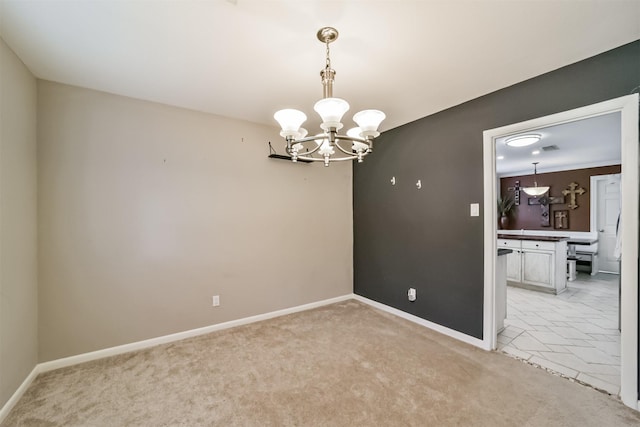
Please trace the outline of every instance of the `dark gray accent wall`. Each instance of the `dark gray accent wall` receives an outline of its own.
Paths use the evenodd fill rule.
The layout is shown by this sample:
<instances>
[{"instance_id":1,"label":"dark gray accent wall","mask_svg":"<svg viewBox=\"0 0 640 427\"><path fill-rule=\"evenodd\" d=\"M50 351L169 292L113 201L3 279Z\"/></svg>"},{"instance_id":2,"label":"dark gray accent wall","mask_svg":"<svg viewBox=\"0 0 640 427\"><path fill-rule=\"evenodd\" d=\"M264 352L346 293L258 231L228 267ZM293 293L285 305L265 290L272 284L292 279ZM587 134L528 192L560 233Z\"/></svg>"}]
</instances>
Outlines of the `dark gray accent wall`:
<instances>
[{"instance_id":1,"label":"dark gray accent wall","mask_svg":"<svg viewBox=\"0 0 640 427\"><path fill-rule=\"evenodd\" d=\"M483 312L483 217L469 217L469 203L478 202L483 209L483 131L627 95L640 84L640 40L616 49L503 89L386 132L377 139L374 152L364 163L354 165L354 293L363 296L477 338L482 339ZM406 297L409 286L417 289L417 300L411 304ZM419 178L422 182L422 189L418 190L415 184ZM396 185L392 186L389 179L396 176Z\"/></svg>"}]
</instances>

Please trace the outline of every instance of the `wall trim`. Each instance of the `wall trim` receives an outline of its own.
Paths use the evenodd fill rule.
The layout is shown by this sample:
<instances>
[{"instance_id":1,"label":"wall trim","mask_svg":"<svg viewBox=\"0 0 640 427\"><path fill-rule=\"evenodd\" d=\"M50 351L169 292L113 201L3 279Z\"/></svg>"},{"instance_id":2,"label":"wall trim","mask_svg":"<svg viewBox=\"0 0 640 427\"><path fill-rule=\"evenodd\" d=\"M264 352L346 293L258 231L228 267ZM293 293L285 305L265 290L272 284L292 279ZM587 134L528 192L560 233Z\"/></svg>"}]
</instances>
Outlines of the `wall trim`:
<instances>
[{"instance_id":1,"label":"wall trim","mask_svg":"<svg viewBox=\"0 0 640 427\"><path fill-rule=\"evenodd\" d=\"M394 308L355 294L348 294L302 305L248 317L158 337L72 356L41 363L35 366L29 375L8 401L0 410L0 424L26 391L38 374L112 356L152 347L234 327L270 319L344 301L354 299L385 312L389 313L458 340L484 349L483 341L454 330L418 317Z\"/></svg>"},{"instance_id":2,"label":"wall trim","mask_svg":"<svg viewBox=\"0 0 640 427\"><path fill-rule=\"evenodd\" d=\"M17 403L22 397L28 388L35 379L40 372L40 366L38 363L32 370L22 383L0 410L0 423L2 423L7 416Z\"/></svg>"},{"instance_id":3,"label":"wall trim","mask_svg":"<svg viewBox=\"0 0 640 427\"><path fill-rule=\"evenodd\" d=\"M0 410L0 424L3 421L39 374L50 371L112 356L148 348L234 327L245 325L282 316L312 309L352 299L409 321L455 339L486 350L492 350L486 347L484 341L419 317L400 310L355 294L347 294L341 296L239 319L140 341L40 363L35 366L31 372L12 396Z\"/></svg>"},{"instance_id":4,"label":"wall trim","mask_svg":"<svg viewBox=\"0 0 640 427\"><path fill-rule=\"evenodd\" d=\"M332 298L248 317L176 333L140 341L81 354L45 362L39 364L40 372L46 372L57 369L103 358L130 352L185 339L238 326L244 325L282 316L323 306L347 300L351 298L351 294L341 296Z\"/></svg>"},{"instance_id":5,"label":"wall trim","mask_svg":"<svg viewBox=\"0 0 640 427\"><path fill-rule=\"evenodd\" d=\"M465 334L419 317L381 303L377 302L356 294L352 294L354 299L378 309L410 321L419 325L435 331L442 334L483 349L490 350L485 348L483 341L474 337Z\"/></svg>"},{"instance_id":6,"label":"wall trim","mask_svg":"<svg viewBox=\"0 0 640 427\"><path fill-rule=\"evenodd\" d=\"M42 373L86 362L156 346L238 326L244 325L299 312L351 299L353 298L353 293L279 310L221 323L140 341L58 359L37 364L20 386L0 410L0 424L2 422L20 399L37 376Z\"/></svg>"},{"instance_id":7,"label":"wall trim","mask_svg":"<svg viewBox=\"0 0 640 427\"><path fill-rule=\"evenodd\" d=\"M481 340L391 307L355 294L345 295L311 303L271 312L203 327L140 341L81 354L40 363L37 367L37 373L42 373L90 361L148 348L234 327L240 326L315 308L347 300L354 299L384 311L413 322L448 336L481 348L485 348Z\"/></svg>"}]
</instances>

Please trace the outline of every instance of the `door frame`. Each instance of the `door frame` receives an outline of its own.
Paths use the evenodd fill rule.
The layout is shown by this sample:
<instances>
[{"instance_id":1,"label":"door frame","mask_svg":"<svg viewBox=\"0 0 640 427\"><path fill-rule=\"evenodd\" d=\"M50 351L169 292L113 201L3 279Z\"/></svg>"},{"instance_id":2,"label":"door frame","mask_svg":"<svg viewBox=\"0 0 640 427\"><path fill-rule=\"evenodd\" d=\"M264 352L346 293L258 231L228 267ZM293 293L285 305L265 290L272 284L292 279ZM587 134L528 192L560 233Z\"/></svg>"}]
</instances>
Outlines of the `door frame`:
<instances>
[{"instance_id":1,"label":"door frame","mask_svg":"<svg viewBox=\"0 0 640 427\"><path fill-rule=\"evenodd\" d=\"M484 279L483 348L487 350L496 350L497 341L495 299L495 270L497 254L497 209L495 201L497 196L496 180L497 182L495 150L496 139L515 133L531 131L538 128L551 126L615 112L621 112L621 136L622 178L621 183L622 215L624 219L624 236L636 236L622 240L623 260L621 270L621 287L622 297L620 309L621 319L621 390L620 397L624 404L634 409L639 410L638 391L638 243L639 193L639 156L638 109L639 97L637 93L579 108L489 130L483 131L484 237Z\"/></svg>"},{"instance_id":2,"label":"door frame","mask_svg":"<svg viewBox=\"0 0 640 427\"><path fill-rule=\"evenodd\" d=\"M598 239L599 235L597 220L598 214L598 197L599 195L598 182L607 180L613 177L619 178L621 183L621 173L616 174L596 175L590 177L590 186L591 190L590 199L590 231L595 234ZM616 274L612 272L606 272L614 274ZM599 266L597 270L600 270ZM600 247L600 243L598 246Z\"/></svg>"}]
</instances>

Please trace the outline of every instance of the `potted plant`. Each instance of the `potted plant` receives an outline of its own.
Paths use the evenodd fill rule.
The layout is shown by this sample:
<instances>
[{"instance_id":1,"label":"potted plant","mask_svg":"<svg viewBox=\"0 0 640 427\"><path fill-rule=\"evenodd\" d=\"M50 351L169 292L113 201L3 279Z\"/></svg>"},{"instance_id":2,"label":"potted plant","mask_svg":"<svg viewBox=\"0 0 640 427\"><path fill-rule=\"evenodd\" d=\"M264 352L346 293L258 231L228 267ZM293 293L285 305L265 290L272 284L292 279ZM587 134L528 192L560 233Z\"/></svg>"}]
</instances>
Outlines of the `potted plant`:
<instances>
[{"instance_id":1,"label":"potted plant","mask_svg":"<svg viewBox=\"0 0 640 427\"><path fill-rule=\"evenodd\" d=\"M499 196L497 200L497 208L499 219L500 229L507 229L509 226L509 216L513 210L515 205L515 201L509 194L503 197Z\"/></svg>"}]
</instances>

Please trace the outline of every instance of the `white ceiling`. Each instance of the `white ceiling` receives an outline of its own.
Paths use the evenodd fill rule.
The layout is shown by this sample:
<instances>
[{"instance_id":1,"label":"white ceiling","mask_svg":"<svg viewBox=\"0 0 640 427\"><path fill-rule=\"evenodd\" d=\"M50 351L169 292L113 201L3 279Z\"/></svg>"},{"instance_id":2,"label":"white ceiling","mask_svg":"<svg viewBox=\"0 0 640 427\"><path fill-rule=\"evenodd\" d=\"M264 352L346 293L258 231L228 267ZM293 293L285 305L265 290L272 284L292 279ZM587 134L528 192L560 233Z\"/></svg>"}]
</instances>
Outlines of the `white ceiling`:
<instances>
[{"instance_id":1,"label":"white ceiling","mask_svg":"<svg viewBox=\"0 0 640 427\"><path fill-rule=\"evenodd\" d=\"M538 172L546 172L617 164L621 164L621 117L620 112L612 113L530 131L525 134L538 134L542 138L536 143L526 147L509 147L504 142L513 134L496 140L496 171L499 176L509 176L528 175L533 173L534 169L532 162L540 162L537 166ZM543 147L556 146L557 150L544 150ZM532 152L539 151L538 155Z\"/></svg>"},{"instance_id":2,"label":"white ceiling","mask_svg":"<svg viewBox=\"0 0 640 427\"><path fill-rule=\"evenodd\" d=\"M337 73L334 95L350 101L353 112L366 108L379 108L388 114L381 130L390 129L482 95L636 40L640 38L640 1L530 1L516 0L494 1L469 0L423 1L218 0L92 1L70 0L0 0L0 34L31 71L39 78L276 126L272 112L284 107L298 108L313 116L312 105L322 96L319 72L324 65L324 47L316 38L316 31L323 26L335 26L341 34L332 47L332 64ZM313 133L314 124L305 126Z\"/></svg>"}]
</instances>

